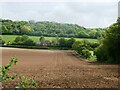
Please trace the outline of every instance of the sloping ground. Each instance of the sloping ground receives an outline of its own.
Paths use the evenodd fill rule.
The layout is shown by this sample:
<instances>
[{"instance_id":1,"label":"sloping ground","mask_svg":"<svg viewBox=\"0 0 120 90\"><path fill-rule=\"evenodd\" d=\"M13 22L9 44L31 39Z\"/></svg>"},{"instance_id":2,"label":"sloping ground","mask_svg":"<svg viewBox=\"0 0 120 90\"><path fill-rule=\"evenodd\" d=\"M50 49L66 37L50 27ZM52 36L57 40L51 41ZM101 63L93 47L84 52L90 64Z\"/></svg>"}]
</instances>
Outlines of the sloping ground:
<instances>
[{"instance_id":1,"label":"sloping ground","mask_svg":"<svg viewBox=\"0 0 120 90\"><path fill-rule=\"evenodd\" d=\"M14 56L18 58L18 62L17 65L12 68L10 72L12 75L12 73L16 73L20 75L24 75L27 76L32 77L39 82L39 87L42 88L118 88L118 65L103 65L90 63L83 61L78 58L74 56L72 51L54 50L34 50L26 49L28 50L22 49L17 49L3 48L2 51L3 51L2 54L3 58L2 61L3 65L7 64L9 62L10 58ZM11 88L12 87L12 83L10 83Z\"/></svg>"}]
</instances>

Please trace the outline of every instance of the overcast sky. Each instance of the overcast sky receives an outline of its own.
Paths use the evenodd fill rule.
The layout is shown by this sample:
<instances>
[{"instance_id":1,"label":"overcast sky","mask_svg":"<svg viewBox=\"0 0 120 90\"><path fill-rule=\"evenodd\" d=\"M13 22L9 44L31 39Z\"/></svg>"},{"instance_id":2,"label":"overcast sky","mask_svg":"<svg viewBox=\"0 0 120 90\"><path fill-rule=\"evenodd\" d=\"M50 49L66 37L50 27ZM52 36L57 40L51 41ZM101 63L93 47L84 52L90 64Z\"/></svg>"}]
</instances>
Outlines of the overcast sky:
<instances>
[{"instance_id":1,"label":"overcast sky","mask_svg":"<svg viewBox=\"0 0 120 90\"><path fill-rule=\"evenodd\" d=\"M84 0L59 0L53 1L55 0L49 0L49 2L46 0L21 0L16 2L15 0L5 0L0 2L0 17L2 18L16 20L25 20L46 21L52 21L65 23L69 23L78 24L78 25L91 28L96 27L106 27L110 25L115 22L118 16L118 1L120 0L90 0L92 1Z\"/></svg>"}]
</instances>

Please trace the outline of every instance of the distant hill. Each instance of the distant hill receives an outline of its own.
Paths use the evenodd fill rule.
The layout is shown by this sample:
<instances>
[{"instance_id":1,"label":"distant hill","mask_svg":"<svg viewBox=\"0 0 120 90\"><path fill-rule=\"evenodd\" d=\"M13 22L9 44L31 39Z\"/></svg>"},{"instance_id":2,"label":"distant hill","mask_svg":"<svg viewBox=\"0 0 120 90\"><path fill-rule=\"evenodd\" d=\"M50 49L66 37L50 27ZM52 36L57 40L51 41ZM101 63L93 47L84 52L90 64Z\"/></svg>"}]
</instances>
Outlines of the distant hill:
<instances>
[{"instance_id":1,"label":"distant hill","mask_svg":"<svg viewBox=\"0 0 120 90\"><path fill-rule=\"evenodd\" d=\"M73 37L88 38L96 38L102 36L104 33L105 29L99 28L89 29L82 26L80 26L76 24L68 24L64 23L50 22L46 21L36 22L32 20L28 21L16 21L10 20L0 19L0 21L2 24L0 26L0 31L2 31L2 34L7 35L11 34L14 35L21 35L25 34L35 36L42 36L57 37Z\"/></svg>"}]
</instances>

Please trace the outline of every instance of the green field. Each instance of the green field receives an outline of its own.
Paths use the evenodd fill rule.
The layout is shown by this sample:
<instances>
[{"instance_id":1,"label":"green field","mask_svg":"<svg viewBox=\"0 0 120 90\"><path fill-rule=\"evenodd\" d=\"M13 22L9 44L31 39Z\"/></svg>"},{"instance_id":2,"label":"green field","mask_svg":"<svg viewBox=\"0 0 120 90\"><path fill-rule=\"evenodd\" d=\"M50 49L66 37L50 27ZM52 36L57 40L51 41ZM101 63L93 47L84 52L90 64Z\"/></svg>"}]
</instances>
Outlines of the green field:
<instances>
[{"instance_id":1,"label":"green field","mask_svg":"<svg viewBox=\"0 0 120 90\"><path fill-rule=\"evenodd\" d=\"M13 42L18 35L0 35L2 38L6 43L10 41L11 42ZM93 39L81 38L74 38L78 41L83 40L87 40L91 42L98 42L98 40L97 39ZM38 42L40 37L38 36L29 36L30 38L36 42ZM52 40L56 37L45 37L45 40ZM68 39L70 38L65 38Z\"/></svg>"}]
</instances>

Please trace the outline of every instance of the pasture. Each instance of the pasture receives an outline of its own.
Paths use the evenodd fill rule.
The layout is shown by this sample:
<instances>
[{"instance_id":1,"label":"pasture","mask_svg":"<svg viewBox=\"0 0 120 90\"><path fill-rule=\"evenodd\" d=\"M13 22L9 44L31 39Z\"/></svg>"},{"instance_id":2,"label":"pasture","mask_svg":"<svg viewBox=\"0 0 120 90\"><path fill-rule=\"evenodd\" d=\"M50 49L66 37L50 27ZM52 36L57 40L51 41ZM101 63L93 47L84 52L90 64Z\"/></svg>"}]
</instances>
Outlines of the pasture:
<instances>
[{"instance_id":1,"label":"pasture","mask_svg":"<svg viewBox=\"0 0 120 90\"><path fill-rule=\"evenodd\" d=\"M18 35L1 35L1 36L5 42L10 42L8 41L13 42ZM74 38L78 41L83 40L87 40L91 42L98 42L98 40L97 39L83 38ZM38 42L40 37L38 36L29 36L34 42ZM55 39L55 37L45 37L46 40L51 40ZM70 38L65 38L68 39Z\"/></svg>"}]
</instances>

